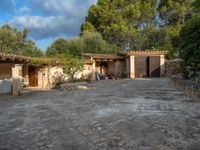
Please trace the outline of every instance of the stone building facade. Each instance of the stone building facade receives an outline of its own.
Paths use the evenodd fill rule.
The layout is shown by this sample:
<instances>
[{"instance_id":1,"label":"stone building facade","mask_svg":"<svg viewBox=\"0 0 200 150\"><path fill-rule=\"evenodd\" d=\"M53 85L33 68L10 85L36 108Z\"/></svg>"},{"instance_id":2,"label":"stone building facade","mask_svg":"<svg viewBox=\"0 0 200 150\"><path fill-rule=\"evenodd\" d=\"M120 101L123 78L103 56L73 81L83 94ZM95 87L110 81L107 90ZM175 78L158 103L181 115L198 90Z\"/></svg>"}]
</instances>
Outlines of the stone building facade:
<instances>
[{"instance_id":1,"label":"stone building facade","mask_svg":"<svg viewBox=\"0 0 200 150\"><path fill-rule=\"evenodd\" d=\"M129 51L131 52L121 53L117 55L106 54L102 54L84 53L83 57L85 60L84 70L76 74L76 78L83 78L85 79L90 78L90 80L96 80L96 73L102 74L108 76L113 76L117 78L126 77L124 76L134 79L134 78L153 77L163 77L165 73L165 56L168 52L160 51ZM32 58L17 55L0 53L0 93L10 93L11 91L16 95L20 94L23 87L34 87L38 88L45 89L51 88L54 84L60 80L66 80L68 79L64 73L62 67L55 63L52 66L45 62L39 65L32 65L29 63ZM18 83L14 84L15 80ZM17 91L14 90L17 89Z\"/></svg>"},{"instance_id":2,"label":"stone building facade","mask_svg":"<svg viewBox=\"0 0 200 150\"><path fill-rule=\"evenodd\" d=\"M29 64L32 58L12 54L8 54L0 53L0 93L13 93L13 95L18 95L22 92L22 87L33 87L37 88L46 89L51 88L55 80L61 76L63 76L63 72L62 67L55 65L49 65L45 64L45 63L38 66L33 65Z\"/></svg>"},{"instance_id":3,"label":"stone building facade","mask_svg":"<svg viewBox=\"0 0 200 150\"><path fill-rule=\"evenodd\" d=\"M152 77L150 78L159 77L164 77L165 71L165 57L167 53L166 51L131 51L129 52L121 54L124 55L126 58L126 62L127 70L126 70L130 78L135 79L133 78L137 78Z\"/></svg>"},{"instance_id":4,"label":"stone building facade","mask_svg":"<svg viewBox=\"0 0 200 150\"><path fill-rule=\"evenodd\" d=\"M91 67L92 65L92 71L95 77L95 73L99 73L107 76L111 75L118 76L124 72L125 74L126 70L126 58L123 56L107 54L98 54L88 53L84 53L83 55L84 59L92 61Z\"/></svg>"},{"instance_id":5,"label":"stone building facade","mask_svg":"<svg viewBox=\"0 0 200 150\"><path fill-rule=\"evenodd\" d=\"M96 72L106 75L112 74L116 76L119 76L125 73L128 77L132 79L136 78L153 77L164 77L165 71L165 55L168 53L165 51L129 51L131 52L121 53L117 55L103 54L98 54L86 53L82 55L85 59L93 61L93 70Z\"/></svg>"}]
</instances>

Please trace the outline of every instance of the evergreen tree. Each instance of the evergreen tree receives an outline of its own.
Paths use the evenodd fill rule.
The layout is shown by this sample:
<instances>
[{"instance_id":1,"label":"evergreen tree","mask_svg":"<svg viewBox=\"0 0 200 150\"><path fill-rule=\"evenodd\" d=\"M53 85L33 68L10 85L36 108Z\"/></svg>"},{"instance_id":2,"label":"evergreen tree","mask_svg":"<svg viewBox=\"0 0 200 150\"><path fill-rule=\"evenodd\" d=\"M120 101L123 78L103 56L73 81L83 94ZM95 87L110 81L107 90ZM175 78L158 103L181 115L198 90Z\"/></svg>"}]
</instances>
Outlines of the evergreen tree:
<instances>
[{"instance_id":1,"label":"evergreen tree","mask_svg":"<svg viewBox=\"0 0 200 150\"><path fill-rule=\"evenodd\" d=\"M157 48L165 50L173 50L178 48L179 34L181 28L189 18L193 15L192 4L192 0L98 0L97 4L90 7L86 20L81 29L83 33L83 31L89 31L94 30L101 33L106 40L110 43L116 44L123 49L127 48L139 50L149 48Z\"/></svg>"},{"instance_id":2,"label":"evergreen tree","mask_svg":"<svg viewBox=\"0 0 200 150\"><path fill-rule=\"evenodd\" d=\"M9 25L2 25L4 26L0 27L0 52L9 53L19 54L22 55L34 57L39 57L43 56L43 52L37 48L35 42L27 38L28 30L26 29L24 29L21 31L14 27L12 27Z\"/></svg>"}]
</instances>

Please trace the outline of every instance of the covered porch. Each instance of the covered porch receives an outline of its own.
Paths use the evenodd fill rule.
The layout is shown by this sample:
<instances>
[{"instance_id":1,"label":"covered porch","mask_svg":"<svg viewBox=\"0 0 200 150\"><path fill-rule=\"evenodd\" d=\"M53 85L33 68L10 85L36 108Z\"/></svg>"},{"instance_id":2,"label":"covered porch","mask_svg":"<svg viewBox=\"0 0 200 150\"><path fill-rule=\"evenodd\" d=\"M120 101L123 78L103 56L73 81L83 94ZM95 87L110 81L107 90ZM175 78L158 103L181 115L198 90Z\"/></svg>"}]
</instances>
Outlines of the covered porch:
<instances>
[{"instance_id":1,"label":"covered porch","mask_svg":"<svg viewBox=\"0 0 200 150\"><path fill-rule=\"evenodd\" d=\"M22 56L11 54L0 53L0 93L11 93L14 95L20 95L20 94L22 91L23 85L22 87L23 79L23 65L28 63L31 60L29 59L31 58Z\"/></svg>"},{"instance_id":2,"label":"covered porch","mask_svg":"<svg viewBox=\"0 0 200 150\"><path fill-rule=\"evenodd\" d=\"M54 66L48 65L46 61L42 60L42 64L37 65L30 63L33 62L33 58L18 55L10 54L0 53L0 94L7 93L11 93L14 95L20 95L22 92L23 88L33 88L46 89L50 88L53 83L61 76L63 75L63 71L61 67L57 66L54 65L57 64L53 62Z\"/></svg>"},{"instance_id":3,"label":"covered porch","mask_svg":"<svg viewBox=\"0 0 200 150\"><path fill-rule=\"evenodd\" d=\"M95 73L98 73L106 76L109 77L109 76L120 77L125 73L126 69L126 58L122 56L118 55L106 54L100 54L88 53L84 53L83 56L86 60L90 60L93 61L93 67L95 71Z\"/></svg>"}]
</instances>

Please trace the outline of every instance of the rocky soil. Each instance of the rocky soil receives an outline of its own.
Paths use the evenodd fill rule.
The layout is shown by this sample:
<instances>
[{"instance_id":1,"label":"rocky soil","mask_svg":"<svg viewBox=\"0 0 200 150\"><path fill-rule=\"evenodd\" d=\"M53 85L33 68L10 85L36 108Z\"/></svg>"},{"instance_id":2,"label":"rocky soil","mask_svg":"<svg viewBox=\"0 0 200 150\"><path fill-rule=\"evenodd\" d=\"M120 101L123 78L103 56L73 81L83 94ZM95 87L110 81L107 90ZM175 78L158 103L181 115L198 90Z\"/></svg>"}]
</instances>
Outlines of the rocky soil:
<instances>
[{"instance_id":1,"label":"rocky soil","mask_svg":"<svg viewBox=\"0 0 200 150\"><path fill-rule=\"evenodd\" d=\"M48 149L57 150L93 150L97 149L114 150L170 150L178 149L189 150L198 150L200 147L200 102L187 97L183 92L172 87L168 79L146 79L130 80L128 79L115 81L109 80L83 85L87 87L69 91L57 89L49 91L43 91L27 92L19 97L14 97L7 95L0 95L0 149L39 149L43 150Z\"/></svg>"}]
</instances>

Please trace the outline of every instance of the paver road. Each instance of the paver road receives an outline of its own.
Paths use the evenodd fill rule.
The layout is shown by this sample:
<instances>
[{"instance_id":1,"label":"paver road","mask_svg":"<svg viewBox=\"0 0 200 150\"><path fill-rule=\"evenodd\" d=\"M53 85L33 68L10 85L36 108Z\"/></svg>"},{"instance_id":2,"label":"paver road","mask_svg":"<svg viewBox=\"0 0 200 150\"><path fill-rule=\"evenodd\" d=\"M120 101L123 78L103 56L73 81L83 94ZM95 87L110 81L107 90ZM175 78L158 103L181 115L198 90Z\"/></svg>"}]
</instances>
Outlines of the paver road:
<instances>
[{"instance_id":1,"label":"paver road","mask_svg":"<svg viewBox=\"0 0 200 150\"><path fill-rule=\"evenodd\" d=\"M188 97L181 91L177 90L170 85L168 79L145 79L131 80L127 79L125 80L112 81L110 80L88 84L89 89L85 90L80 90L68 92L60 90L57 90L26 93L22 97L0 96L0 149L22 149L29 150L33 149L72 150L93 150L97 149L120 150L169 150L171 149L200 150L200 102L194 100Z\"/></svg>"}]
</instances>

